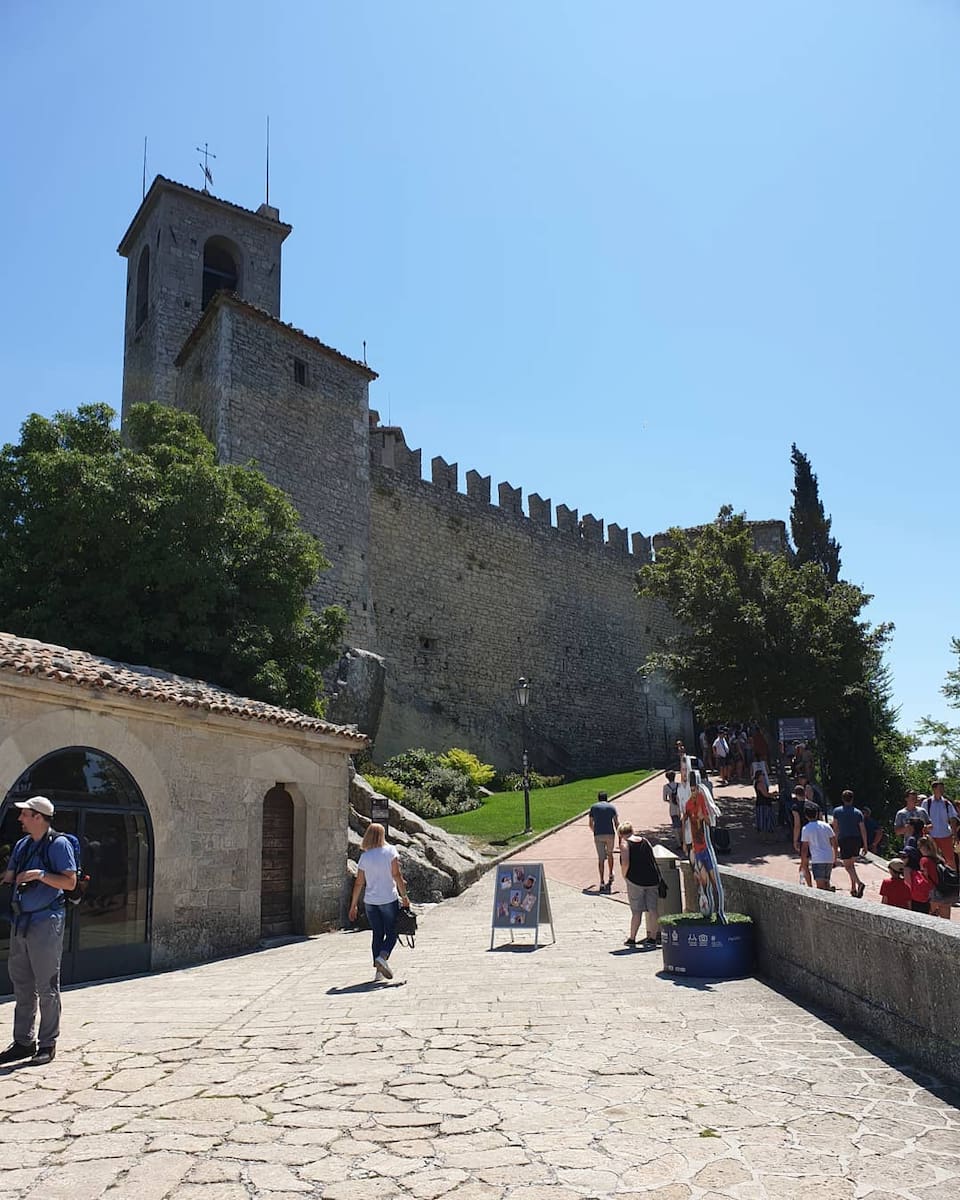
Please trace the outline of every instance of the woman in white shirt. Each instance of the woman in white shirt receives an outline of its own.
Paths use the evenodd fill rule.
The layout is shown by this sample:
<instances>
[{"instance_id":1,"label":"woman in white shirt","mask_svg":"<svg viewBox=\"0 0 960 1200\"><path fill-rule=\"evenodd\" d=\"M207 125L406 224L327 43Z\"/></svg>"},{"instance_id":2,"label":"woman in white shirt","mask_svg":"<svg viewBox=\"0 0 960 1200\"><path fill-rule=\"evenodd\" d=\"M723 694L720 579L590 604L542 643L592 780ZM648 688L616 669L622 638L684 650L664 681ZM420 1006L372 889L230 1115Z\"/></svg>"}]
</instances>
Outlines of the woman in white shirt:
<instances>
[{"instance_id":1,"label":"woman in white shirt","mask_svg":"<svg viewBox=\"0 0 960 1200\"><path fill-rule=\"evenodd\" d=\"M349 920L356 921L360 893L364 888L364 907L372 933L372 951L376 977L393 978L393 972L389 965L389 957L397 941L396 925L400 904L409 907L406 885L400 868L398 850L386 842L385 829L380 823L370 822L361 842L361 853L349 911Z\"/></svg>"}]
</instances>

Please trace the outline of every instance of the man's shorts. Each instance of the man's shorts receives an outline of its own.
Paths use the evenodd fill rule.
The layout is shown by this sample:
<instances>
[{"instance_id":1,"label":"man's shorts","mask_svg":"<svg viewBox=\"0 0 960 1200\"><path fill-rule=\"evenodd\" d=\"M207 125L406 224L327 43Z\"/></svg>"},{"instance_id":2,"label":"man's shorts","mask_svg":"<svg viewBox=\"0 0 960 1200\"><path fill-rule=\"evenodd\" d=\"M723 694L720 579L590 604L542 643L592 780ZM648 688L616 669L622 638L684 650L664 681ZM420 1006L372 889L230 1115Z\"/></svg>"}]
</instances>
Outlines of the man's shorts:
<instances>
[{"instance_id":1,"label":"man's shorts","mask_svg":"<svg viewBox=\"0 0 960 1200\"><path fill-rule=\"evenodd\" d=\"M839 857L843 860L848 860L857 856L862 849L862 839L856 835L851 837L842 837L838 839L839 851Z\"/></svg>"},{"instance_id":2,"label":"man's shorts","mask_svg":"<svg viewBox=\"0 0 960 1200\"><path fill-rule=\"evenodd\" d=\"M647 886L635 884L627 880L627 891L630 908L632 913L639 916L646 912L658 912L658 884Z\"/></svg>"},{"instance_id":3,"label":"man's shorts","mask_svg":"<svg viewBox=\"0 0 960 1200\"><path fill-rule=\"evenodd\" d=\"M810 868L814 880L829 882L833 867L832 863L823 862L821 863L811 863Z\"/></svg>"},{"instance_id":4,"label":"man's shorts","mask_svg":"<svg viewBox=\"0 0 960 1200\"><path fill-rule=\"evenodd\" d=\"M603 834L593 836L598 856L598 861L603 862L613 855L615 840L615 834Z\"/></svg>"},{"instance_id":5,"label":"man's shorts","mask_svg":"<svg viewBox=\"0 0 960 1200\"><path fill-rule=\"evenodd\" d=\"M694 865L702 868L707 871L714 871L714 862L708 850L696 851L694 855Z\"/></svg>"}]
</instances>

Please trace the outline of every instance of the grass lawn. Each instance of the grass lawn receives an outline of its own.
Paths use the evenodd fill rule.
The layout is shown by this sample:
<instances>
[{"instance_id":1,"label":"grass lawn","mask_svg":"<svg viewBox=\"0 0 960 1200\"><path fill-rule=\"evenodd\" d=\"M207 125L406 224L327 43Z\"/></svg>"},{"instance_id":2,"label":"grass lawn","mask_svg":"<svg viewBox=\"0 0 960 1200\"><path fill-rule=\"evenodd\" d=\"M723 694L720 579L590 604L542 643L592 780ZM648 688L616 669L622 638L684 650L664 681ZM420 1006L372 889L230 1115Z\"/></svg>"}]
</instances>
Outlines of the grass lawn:
<instances>
[{"instance_id":1,"label":"grass lawn","mask_svg":"<svg viewBox=\"0 0 960 1200\"><path fill-rule=\"evenodd\" d=\"M535 790L530 793L531 822L534 833L542 832L564 822L589 808L595 800L598 791L606 791L611 797L655 773L648 770L639 770L624 773L577 781L552 788ZM524 808L522 791L509 791L489 796L480 808L470 812L434 819L430 822L448 831L500 849L523 841Z\"/></svg>"}]
</instances>

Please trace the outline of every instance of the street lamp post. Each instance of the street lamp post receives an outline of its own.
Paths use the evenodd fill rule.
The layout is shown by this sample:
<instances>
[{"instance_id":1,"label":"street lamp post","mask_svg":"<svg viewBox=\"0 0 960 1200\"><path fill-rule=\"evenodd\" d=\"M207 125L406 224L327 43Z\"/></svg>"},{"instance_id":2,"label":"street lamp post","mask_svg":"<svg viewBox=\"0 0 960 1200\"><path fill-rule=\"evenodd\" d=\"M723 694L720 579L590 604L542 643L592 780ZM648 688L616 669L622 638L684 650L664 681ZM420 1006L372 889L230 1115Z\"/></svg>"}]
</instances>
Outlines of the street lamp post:
<instances>
[{"instance_id":1,"label":"street lamp post","mask_svg":"<svg viewBox=\"0 0 960 1200\"><path fill-rule=\"evenodd\" d=\"M530 813L529 790L529 761L527 748L526 727L526 712L529 695L529 685L527 680L521 676L515 686L515 698L521 713L522 729L522 782L524 798L524 805L525 833L532 833Z\"/></svg>"},{"instance_id":2,"label":"street lamp post","mask_svg":"<svg viewBox=\"0 0 960 1200\"><path fill-rule=\"evenodd\" d=\"M647 759L647 766L652 768L652 753L649 698L650 694L650 678L646 671L641 672L641 686L645 701L645 727Z\"/></svg>"}]
</instances>

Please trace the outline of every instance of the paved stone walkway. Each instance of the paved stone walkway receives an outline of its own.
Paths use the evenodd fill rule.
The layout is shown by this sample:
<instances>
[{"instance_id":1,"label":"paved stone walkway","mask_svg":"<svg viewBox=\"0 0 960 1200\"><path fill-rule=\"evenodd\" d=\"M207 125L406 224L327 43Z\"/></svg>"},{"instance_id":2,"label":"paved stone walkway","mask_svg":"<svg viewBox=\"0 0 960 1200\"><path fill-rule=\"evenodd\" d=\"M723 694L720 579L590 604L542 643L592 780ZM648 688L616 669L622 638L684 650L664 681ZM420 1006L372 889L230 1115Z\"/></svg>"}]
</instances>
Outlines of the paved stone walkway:
<instances>
[{"instance_id":1,"label":"paved stone walkway","mask_svg":"<svg viewBox=\"0 0 960 1200\"><path fill-rule=\"evenodd\" d=\"M715 787L715 795L722 814L722 824L732 832L731 852L720 857L721 864L793 884L798 884L799 858L786 836L772 843L760 841L753 826L754 798L752 787L734 785L727 787ZM583 817L549 835L524 854L535 861L543 861L549 877L581 889L596 892L598 877L595 852L587 817ZM647 834L673 844L667 807L662 800L663 775L658 775L615 799L620 820L628 820ZM879 886L888 873L882 860L872 855L872 861L857 861L857 872L865 885L864 902L881 903ZM833 870L832 881L838 893L849 894L849 879L843 867L839 865ZM626 894L617 863L614 890L610 899L626 904ZM951 909L952 920L960 920L959 903Z\"/></svg>"},{"instance_id":2,"label":"paved stone walkway","mask_svg":"<svg viewBox=\"0 0 960 1200\"><path fill-rule=\"evenodd\" d=\"M490 1200L578 1200L582 1197L658 1200L938 1200L960 1194L960 1112L934 1080L912 1076L756 980L701 985L658 977L659 953L623 950L626 912L556 882L550 888L559 941L536 950L510 947L505 933L488 952L493 880L489 875L464 895L424 914L416 951L396 950L397 985L371 985L367 934L338 933L196 968L68 990L59 1058L47 1068L22 1067L0 1076L0 1172L5 1200L36 1196L49 1200L291 1200L295 1197Z\"/></svg>"}]
</instances>

